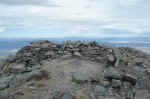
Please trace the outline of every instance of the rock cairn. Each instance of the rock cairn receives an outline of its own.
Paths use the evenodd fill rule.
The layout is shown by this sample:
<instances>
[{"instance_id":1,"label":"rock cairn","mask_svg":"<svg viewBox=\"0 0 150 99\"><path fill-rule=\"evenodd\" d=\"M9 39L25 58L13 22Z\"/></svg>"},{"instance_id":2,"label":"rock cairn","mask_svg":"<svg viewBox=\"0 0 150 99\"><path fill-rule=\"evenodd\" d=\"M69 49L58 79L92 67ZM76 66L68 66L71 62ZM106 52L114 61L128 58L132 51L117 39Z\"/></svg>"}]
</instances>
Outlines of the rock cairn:
<instances>
[{"instance_id":1,"label":"rock cairn","mask_svg":"<svg viewBox=\"0 0 150 99\"><path fill-rule=\"evenodd\" d=\"M93 61L97 61L107 63L108 61L113 64L111 65L118 66L119 64L119 62L121 58L121 53L119 49L118 48L114 48L109 46L104 46L106 45L95 42L82 42L80 41L76 42L66 41L62 44L56 44L49 41L45 41L45 40L43 41L33 42L29 45L24 47L18 51L16 55L10 62L18 63L22 63L27 66L31 66L36 65L41 63L41 61L49 59L50 60L58 58L62 56L68 55L77 56Z\"/></svg>"},{"instance_id":2,"label":"rock cairn","mask_svg":"<svg viewBox=\"0 0 150 99\"><path fill-rule=\"evenodd\" d=\"M47 40L40 40L42 41L32 42L28 45L20 49L16 54L16 55L5 60L0 66L0 99L17 99L12 97L17 94L23 94L21 93L11 91L21 86L26 82L30 82L31 80L35 80L35 81L51 79L50 73L45 69L43 69L43 63L47 62L52 63L50 62L56 59L70 57L97 63L102 65L102 70L100 70L99 76L95 76L89 77L90 71L85 75L80 74L72 75L72 82L78 85L86 85L88 90L90 86L90 94L83 91L81 86L80 86L80 90L72 90L68 92L64 91L65 92L59 91L52 91L53 95L47 96L50 97L45 99L141 99L137 96L150 90L150 56L145 53L129 47L117 47L107 46L101 43L94 42L83 42L79 41L75 42L67 41L61 44L57 44ZM150 97L148 94L142 99L149 99ZM26 99L24 98L16 98L19 99ZM36 98L39 99L43 99L45 98ZM138 91L141 89L143 91ZM30 99L35 99L34 97Z\"/></svg>"}]
</instances>

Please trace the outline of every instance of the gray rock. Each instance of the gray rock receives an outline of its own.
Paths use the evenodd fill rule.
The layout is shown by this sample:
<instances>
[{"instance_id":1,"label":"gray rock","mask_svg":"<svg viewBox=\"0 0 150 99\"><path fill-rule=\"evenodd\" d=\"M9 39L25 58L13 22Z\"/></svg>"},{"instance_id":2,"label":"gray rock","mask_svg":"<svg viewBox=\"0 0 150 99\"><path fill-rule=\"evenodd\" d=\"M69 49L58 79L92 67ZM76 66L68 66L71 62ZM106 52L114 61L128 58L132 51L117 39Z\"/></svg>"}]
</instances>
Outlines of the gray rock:
<instances>
[{"instance_id":1,"label":"gray rock","mask_svg":"<svg viewBox=\"0 0 150 99\"><path fill-rule=\"evenodd\" d=\"M111 84L109 81L105 80L104 82L103 80L103 84L106 88L107 87Z\"/></svg>"},{"instance_id":2,"label":"gray rock","mask_svg":"<svg viewBox=\"0 0 150 99\"><path fill-rule=\"evenodd\" d=\"M45 70L35 70L37 71L33 71L26 75L26 80L28 81L32 79L38 80L42 79L46 79L50 78L49 73Z\"/></svg>"},{"instance_id":3,"label":"gray rock","mask_svg":"<svg viewBox=\"0 0 150 99\"><path fill-rule=\"evenodd\" d=\"M5 61L6 60L0 59L0 72L2 68L3 68Z\"/></svg>"},{"instance_id":4,"label":"gray rock","mask_svg":"<svg viewBox=\"0 0 150 99\"><path fill-rule=\"evenodd\" d=\"M122 76L122 80L125 81L130 82L134 87L136 85L137 79L137 78L129 74L124 75Z\"/></svg>"},{"instance_id":5,"label":"gray rock","mask_svg":"<svg viewBox=\"0 0 150 99\"><path fill-rule=\"evenodd\" d=\"M115 65L115 67L118 67L119 66L119 62L120 62L122 56L119 49L117 48L113 48L113 52L115 56L116 60Z\"/></svg>"},{"instance_id":6,"label":"gray rock","mask_svg":"<svg viewBox=\"0 0 150 99\"><path fill-rule=\"evenodd\" d=\"M4 77L0 79L0 90L2 90L6 88L9 88L9 84L12 79L12 76L8 76L10 77Z\"/></svg>"},{"instance_id":7,"label":"gray rock","mask_svg":"<svg viewBox=\"0 0 150 99\"><path fill-rule=\"evenodd\" d=\"M121 86L121 81L119 80L114 80L113 78L112 83L112 88L119 88L120 90Z\"/></svg>"},{"instance_id":8,"label":"gray rock","mask_svg":"<svg viewBox=\"0 0 150 99\"><path fill-rule=\"evenodd\" d=\"M12 64L11 68L11 72L15 74L17 74L21 73L25 71L25 64Z\"/></svg>"},{"instance_id":9,"label":"gray rock","mask_svg":"<svg viewBox=\"0 0 150 99\"><path fill-rule=\"evenodd\" d=\"M7 89L6 89L2 91L0 91L0 99L11 99L10 95L9 94Z\"/></svg>"},{"instance_id":10,"label":"gray rock","mask_svg":"<svg viewBox=\"0 0 150 99\"><path fill-rule=\"evenodd\" d=\"M149 75L150 73L150 68L149 68L145 70Z\"/></svg>"},{"instance_id":11,"label":"gray rock","mask_svg":"<svg viewBox=\"0 0 150 99\"><path fill-rule=\"evenodd\" d=\"M104 74L104 78L108 80L117 79L115 80L120 80L121 79L121 75L118 73L114 73L116 72L108 71L110 72L105 72Z\"/></svg>"},{"instance_id":12,"label":"gray rock","mask_svg":"<svg viewBox=\"0 0 150 99\"><path fill-rule=\"evenodd\" d=\"M90 80L88 75L87 74L79 73L73 73L72 78L73 82L80 83L87 81L89 81Z\"/></svg>"},{"instance_id":13,"label":"gray rock","mask_svg":"<svg viewBox=\"0 0 150 99\"><path fill-rule=\"evenodd\" d=\"M50 44L49 43L45 43L40 46L42 48L49 48Z\"/></svg>"},{"instance_id":14,"label":"gray rock","mask_svg":"<svg viewBox=\"0 0 150 99\"><path fill-rule=\"evenodd\" d=\"M55 57L56 56L54 51L49 51L45 53L45 56L49 58L50 57Z\"/></svg>"},{"instance_id":15,"label":"gray rock","mask_svg":"<svg viewBox=\"0 0 150 99\"><path fill-rule=\"evenodd\" d=\"M95 58L97 59L95 60L102 60L104 58L99 56Z\"/></svg>"},{"instance_id":16,"label":"gray rock","mask_svg":"<svg viewBox=\"0 0 150 99\"><path fill-rule=\"evenodd\" d=\"M77 56L81 57L82 55L78 52L74 52L74 55Z\"/></svg>"},{"instance_id":17,"label":"gray rock","mask_svg":"<svg viewBox=\"0 0 150 99\"><path fill-rule=\"evenodd\" d=\"M143 63L144 63L144 59L142 58L135 58L134 60L137 65L139 65Z\"/></svg>"},{"instance_id":18,"label":"gray rock","mask_svg":"<svg viewBox=\"0 0 150 99\"><path fill-rule=\"evenodd\" d=\"M108 61L110 62L114 62L115 61L115 57L112 55L108 55Z\"/></svg>"},{"instance_id":19,"label":"gray rock","mask_svg":"<svg viewBox=\"0 0 150 99\"><path fill-rule=\"evenodd\" d=\"M73 99L92 99L92 97L90 96L88 96L90 95L82 90L78 90L78 91L73 92Z\"/></svg>"},{"instance_id":20,"label":"gray rock","mask_svg":"<svg viewBox=\"0 0 150 99\"><path fill-rule=\"evenodd\" d=\"M133 99L150 99L150 94L147 90L139 89L141 90L137 90L135 96L135 98Z\"/></svg>"},{"instance_id":21,"label":"gray rock","mask_svg":"<svg viewBox=\"0 0 150 99\"><path fill-rule=\"evenodd\" d=\"M104 57L99 56L95 58L95 61L100 63L104 63L105 62L104 59L105 61Z\"/></svg>"},{"instance_id":22,"label":"gray rock","mask_svg":"<svg viewBox=\"0 0 150 99\"><path fill-rule=\"evenodd\" d=\"M43 70L35 70L31 72L18 75L14 75L14 76L11 82L9 83L10 87L15 88L13 87L17 87L28 81L33 80L49 79L50 77L47 71Z\"/></svg>"},{"instance_id":23,"label":"gray rock","mask_svg":"<svg viewBox=\"0 0 150 99\"><path fill-rule=\"evenodd\" d=\"M7 59L7 62L14 62L16 58L16 56L14 55L9 55Z\"/></svg>"},{"instance_id":24,"label":"gray rock","mask_svg":"<svg viewBox=\"0 0 150 99\"><path fill-rule=\"evenodd\" d=\"M95 88L95 92L98 93L104 93L104 95L107 91L108 90L104 87L100 85L97 85Z\"/></svg>"},{"instance_id":25,"label":"gray rock","mask_svg":"<svg viewBox=\"0 0 150 99\"><path fill-rule=\"evenodd\" d=\"M71 94L67 93L65 95L64 93L64 97L63 95L60 99L73 99L73 96Z\"/></svg>"}]
</instances>

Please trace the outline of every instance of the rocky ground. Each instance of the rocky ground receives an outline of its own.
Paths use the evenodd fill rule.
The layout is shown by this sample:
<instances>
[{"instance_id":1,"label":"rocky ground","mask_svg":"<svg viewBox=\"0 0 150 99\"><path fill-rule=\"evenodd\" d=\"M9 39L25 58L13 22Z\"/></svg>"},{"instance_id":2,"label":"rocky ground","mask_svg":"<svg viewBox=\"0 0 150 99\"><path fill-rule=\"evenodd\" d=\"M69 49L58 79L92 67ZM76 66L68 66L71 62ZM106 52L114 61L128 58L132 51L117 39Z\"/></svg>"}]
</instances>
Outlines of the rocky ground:
<instances>
[{"instance_id":1,"label":"rocky ground","mask_svg":"<svg viewBox=\"0 0 150 99\"><path fill-rule=\"evenodd\" d=\"M150 56L145 53L135 49L127 47L116 47L106 46L100 43L94 42L75 42L67 41L62 44L55 44L49 41L44 40L44 41L33 42L19 50L16 55L2 61L0 65L0 99L150 99Z\"/></svg>"}]
</instances>

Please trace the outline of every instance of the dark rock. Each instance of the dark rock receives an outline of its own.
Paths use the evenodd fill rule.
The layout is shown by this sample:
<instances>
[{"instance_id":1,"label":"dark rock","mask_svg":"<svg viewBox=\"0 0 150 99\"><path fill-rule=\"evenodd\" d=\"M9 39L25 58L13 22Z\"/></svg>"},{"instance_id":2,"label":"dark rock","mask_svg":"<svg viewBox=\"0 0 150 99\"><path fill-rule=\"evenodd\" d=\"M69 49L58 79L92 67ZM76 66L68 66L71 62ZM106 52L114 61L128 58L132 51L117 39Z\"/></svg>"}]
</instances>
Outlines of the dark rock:
<instances>
[{"instance_id":1,"label":"dark rock","mask_svg":"<svg viewBox=\"0 0 150 99\"><path fill-rule=\"evenodd\" d=\"M125 75L123 75L122 78L123 82L124 81L130 82L134 87L136 85L137 79L133 76L129 74Z\"/></svg>"}]
</instances>

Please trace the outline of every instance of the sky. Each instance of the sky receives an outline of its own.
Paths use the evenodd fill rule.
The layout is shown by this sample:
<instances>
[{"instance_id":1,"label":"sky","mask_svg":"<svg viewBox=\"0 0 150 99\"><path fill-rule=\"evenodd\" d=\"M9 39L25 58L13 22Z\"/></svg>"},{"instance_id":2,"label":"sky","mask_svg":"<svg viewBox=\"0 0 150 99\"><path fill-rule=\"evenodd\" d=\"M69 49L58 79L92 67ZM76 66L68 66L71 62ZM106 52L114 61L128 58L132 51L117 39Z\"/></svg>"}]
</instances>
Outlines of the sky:
<instances>
[{"instance_id":1,"label":"sky","mask_svg":"<svg viewBox=\"0 0 150 99\"><path fill-rule=\"evenodd\" d=\"M150 12L149 14L150 6L150 0L0 0L0 38L46 38L50 37L50 38L73 37L87 37L91 38L112 37L150 37Z\"/></svg>"}]
</instances>

